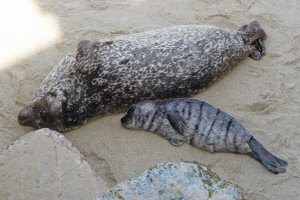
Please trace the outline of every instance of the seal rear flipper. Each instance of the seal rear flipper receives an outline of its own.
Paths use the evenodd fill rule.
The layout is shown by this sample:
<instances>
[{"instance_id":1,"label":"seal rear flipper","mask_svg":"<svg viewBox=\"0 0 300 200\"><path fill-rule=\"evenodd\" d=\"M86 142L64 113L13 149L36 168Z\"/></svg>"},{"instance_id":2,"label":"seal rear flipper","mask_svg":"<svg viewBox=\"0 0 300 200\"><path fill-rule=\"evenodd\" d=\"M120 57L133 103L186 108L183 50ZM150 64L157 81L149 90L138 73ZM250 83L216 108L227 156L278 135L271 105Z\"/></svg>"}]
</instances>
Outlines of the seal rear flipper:
<instances>
[{"instance_id":1,"label":"seal rear flipper","mask_svg":"<svg viewBox=\"0 0 300 200\"><path fill-rule=\"evenodd\" d=\"M255 20L254 20L248 25L250 26L245 26L245 25L240 28L241 34L246 44L250 45L251 44L256 40L259 39L263 39L264 41L267 37L266 33L264 31L261 27L259 23ZM244 31L241 31L242 29Z\"/></svg>"},{"instance_id":2,"label":"seal rear flipper","mask_svg":"<svg viewBox=\"0 0 300 200\"><path fill-rule=\"evenodd\" d=\"M179 112L172 111L168 111L170 112L167 112L167 118L169 121L171 125L175 131L182 135L186 135L184 133L186 132L188 128L187 129L187 125L183 117Z\"/></svg>"},{"instance_id":3,"label":"seal rear flipper","mask_svg":"<svg viewBox=\"0 0 300 200\"><path fill-rule=\"evenodd\" d=\"M252 45L253 52L248 56L251 58L255 60L260 60L266 53L266 49L264 44L262 40L263 39L259 39L255 40L251 45Z\"/></svg>"},{"instance_id":4,"label":"seal rear flipper","mask_svg":"<svg viewBox=\"0 0 300 200\"><path fill-rule=\"evenodd\" d=\"M257 39L254 44L253 42L252 45L254 45L255 48L260 52L262 57L265 56L266 52L265 44L264 43L262 39Z\"/></svg>"},{"instance_id":5,"label":"seal rear flipper","mask_svg":"<svg viewBox=\"0 0 300 200\"><path fill-rule=\"evenodd\" d=\"M241 34L246 44L251 45L251 52L249 56L251 58L255 60L259 60L265 55L266 51L265 44L264 46L263 40L267 37L264 31L260 26L258 22L254 20L254 21L251 22L250 25L244 25L239 29L237 30L242 33Z\"/></svg>"},{"instance_id":6,"label":"seal rear flipper","mask_svg":"<svg viewBox=\"0 0 300 200\"><path fill-rule=\"evenodd\" d=\"M284 160L277 157L273 155L269 152L253 137L252 137L249 142L249 144L252 150L253 151L249 153L249 155L260 162L270 171L276 174L285 172L286 170L283 166L287 165L287 162Z\"/></svg>"},{"instance_id":7,"label":"seal rear flipper","mask_svg":"<svg viewBox=\"0 0 300 200\"><path fill-rule=\"evenodd\" d=\"M239 31L243 31L249 26L246 24L244 25L237 30Z\"/></svg>"},{"instance_id":8,"label":"seal rear flipper","mask_svg":"<svg viewBox=\"0 0 300 200\"><path fill-rule=\"evenodd\" d=\"M257 50L253 51L249 56L251 58L255 60L261 60L262 56L260 52Z\"/></svg>"}]
</instances>

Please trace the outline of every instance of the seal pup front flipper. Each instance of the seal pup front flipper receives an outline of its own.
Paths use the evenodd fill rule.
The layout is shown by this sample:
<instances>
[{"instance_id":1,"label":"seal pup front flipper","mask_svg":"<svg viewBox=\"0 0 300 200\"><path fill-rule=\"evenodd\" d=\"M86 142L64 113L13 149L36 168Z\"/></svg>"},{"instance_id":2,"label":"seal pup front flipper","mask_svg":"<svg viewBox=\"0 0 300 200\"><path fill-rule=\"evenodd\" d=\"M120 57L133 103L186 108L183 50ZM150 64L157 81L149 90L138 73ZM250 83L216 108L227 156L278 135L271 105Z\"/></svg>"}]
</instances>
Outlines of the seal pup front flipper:
<instances>
[{"instance_id":1,"label":"seal pup front flipper","mask_svg":"<svg viewBox=\"0 0 300 200\"><path fill-rule=\"evenodd\" d=\"M187 131L188 128L186 123L182 115L177 111L168 111L167 114L167 118L169 121L169 122L175 131L180 134L184 136L186 131Z\"/></svg>"},{"instance_id":2,"label":"seal pup front flipper","mask_svg":"<svg viewBox=\"0 0 300 200\"><path fill-rule=\"evenodd\" d=\"M188 128L187 124L185 121L182 115L177 111L167 111L166 117L168 120L170 124L175 131L182 136L186 136L188 133L187 134ZM175 146L181 146L183 143L183 141L181 141L178 139L170 138L172 139L168 139L169 143Z\"/></svg>"},{"instance_id":3,"label":"seal pup front flipper","mask_svg":"<svg viewBox=\"0 0 300 200\"><path fill-rule=\"evenodd\" d=\"M286 161L275 156L269 152L253 137L252 137L249 142L249 145L250 147L253 151L249 153L249 155L263 164L267 169L276 174L285 172L287 170L282 166L286 166L287 164L287 162Z\"/></svg>"},{"instance_id":4,"label":"seal pup front flipper","mask_svg":"<svg viewBox=\"0 0 300 200\"><path fill-rule=\"evenodd\" d=\"M173 146L177 146L177 147L182 145L184 142L174 139L168 139L169 143L173 145Z\"/></svg>"}]
</instances>

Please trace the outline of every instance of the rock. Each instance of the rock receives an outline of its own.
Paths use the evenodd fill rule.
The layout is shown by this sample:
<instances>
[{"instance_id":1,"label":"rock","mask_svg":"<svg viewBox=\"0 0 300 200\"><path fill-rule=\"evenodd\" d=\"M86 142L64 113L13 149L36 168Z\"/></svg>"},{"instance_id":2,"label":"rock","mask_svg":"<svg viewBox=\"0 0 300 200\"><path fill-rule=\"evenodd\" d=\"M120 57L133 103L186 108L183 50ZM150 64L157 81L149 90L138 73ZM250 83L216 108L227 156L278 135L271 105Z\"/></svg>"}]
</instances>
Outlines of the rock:
<instances>
[{"instance_id":1,"label":"rock","mask_svg":"<svg viewBox=\"0 0 300 200\"><path fill-rule=\"evenodd\" d=\"M70 142L68 142L64 136L54 131L47 129L42 129L28 134L16 141L0 154L0 193L1 199L93 199L100 193L107 191L107 184L96 175L87 162L76 148L74 148Z\"/></svg>"},{"instance_id":2,"label":"rock","mask_svg":"<svg viewBox=\"0 0 300 200\"><path fill-rule=\"evenodd\" d=\"M170 162L165 163L161 163L147 171L137 178L127 181L122 182L108 192L103 194L96 198L97 200L116 199L157 199L194 199L227 200L231 199L240 200L243 198L234 187L234 186L221 180L217 175L206 168L198 166L197 164L180 162L178 164Z\"/></svg>"}]
</instances>

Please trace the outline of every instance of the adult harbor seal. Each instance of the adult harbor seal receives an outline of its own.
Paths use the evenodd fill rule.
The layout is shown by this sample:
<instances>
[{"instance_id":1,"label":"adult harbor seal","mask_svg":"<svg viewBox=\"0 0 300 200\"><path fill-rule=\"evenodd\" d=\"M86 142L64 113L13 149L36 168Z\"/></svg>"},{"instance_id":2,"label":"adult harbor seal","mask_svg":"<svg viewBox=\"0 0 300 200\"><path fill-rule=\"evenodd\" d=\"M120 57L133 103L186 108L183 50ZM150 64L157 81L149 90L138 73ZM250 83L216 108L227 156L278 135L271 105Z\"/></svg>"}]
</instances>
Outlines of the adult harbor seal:
<instances>
[{"instance_id":1,"label":"adult harbor seal","mask_svg":"<svg viewBox=\"0 0 300 200\"><path fill-rule=\"evenodd\" d=\"M191 25L172 27L142 33L120 36L113 39L104 39L96 41L87 40L81 41L78 45L77 50L70 53L55 67L45 79L36 94L32 102L19 113L18 120L21 125L37 128L45 127L59 131L66 131L77 127L83 124L89 119L113 113L123 112L132 104L144 100L164 99L174 97L186 97L206 87L225 72L237 65L238 62L249 56L255 59L259 59L266 53L262 40L267 36L257 21L252 21L249 26L245 25L238 31L209 26Z\"/></svg>"},{"instance_id":2,"label":"adult harbor seal","mask_svg":"<svg viewBox=\"0 0 300 200\"><path fill-rule=\"evenodd\" d=\"M269 152L235 119L224 112L204 102L194 99L166 99L168 100L152 101L148 101L140 102L131 106L127 113L121 120L122 125L127 128L134 129L139 129L151 131L166 138L172 145L179 146L185 142L198 148L213 152L229 152L247 154L254 158L263 164L267 169L276 174L285 172L286 170L283 166L287 165L287 162L273 155Z\"/></svg>"}]
</instances>

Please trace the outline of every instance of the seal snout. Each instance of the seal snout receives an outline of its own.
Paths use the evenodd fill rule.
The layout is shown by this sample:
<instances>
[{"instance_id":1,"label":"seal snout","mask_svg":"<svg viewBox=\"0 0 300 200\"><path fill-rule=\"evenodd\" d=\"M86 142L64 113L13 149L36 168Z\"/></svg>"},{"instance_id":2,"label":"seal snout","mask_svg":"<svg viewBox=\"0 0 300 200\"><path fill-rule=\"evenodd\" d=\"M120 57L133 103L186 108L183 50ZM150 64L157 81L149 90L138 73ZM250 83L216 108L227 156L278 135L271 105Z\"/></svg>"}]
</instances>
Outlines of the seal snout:
<instances>
[{"instance_id":1,"label":"seal snout","mask_svg":"<svg viewBox=\"0 0 300 200\"><path fill-rule=\"evenodd\" d=\"M33 111L31 107L27 107L23 109L22 109L19 114L18 117L18 123L23 126L29 126L36 127L35 116Z\"/></svg>"},{"instance_id":2,"label":"seal snout","mask_svg":"<svg viewBox=\"0 0 300 200\"><path fill-rule=\"evenodd\" d=\"M127 116L129 115L125 115L125 116L121 118L121 122L124 127L127 127L125 126L129 124L131 120L129 119L131 118Z\"/></svg>"}]
</instances>

